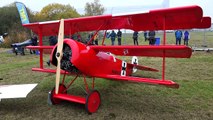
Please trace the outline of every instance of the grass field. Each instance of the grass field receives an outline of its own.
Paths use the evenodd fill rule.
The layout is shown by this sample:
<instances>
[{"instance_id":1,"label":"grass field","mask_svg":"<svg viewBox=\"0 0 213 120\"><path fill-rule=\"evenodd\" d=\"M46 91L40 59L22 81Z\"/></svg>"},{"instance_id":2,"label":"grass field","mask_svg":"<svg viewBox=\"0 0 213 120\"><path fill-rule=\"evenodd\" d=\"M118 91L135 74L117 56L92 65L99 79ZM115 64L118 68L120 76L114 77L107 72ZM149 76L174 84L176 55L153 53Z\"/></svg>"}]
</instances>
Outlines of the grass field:
<instances>
[{"instance_id":1,"label":"grass field","mask_svg":"<svg viewBox=\"0 0 213 120\"><path fill-rule=\"evenodd\" d=\"M101 94L102 104L97 112L91 115L88 115L85 110L83 105L75 104L76 103L63 102L59 105L51 106L47 105L47 93L53 88L54 84L55 75L46 73L32 72L31 67L38 67L39 56L27 54L28 55L22 56L8 53L8 49L0 48L0 78L3 78L0 84L13 84L34 83L38 83L38 85L29 95L26 99L12 99L2 100L0 103L0 120L27 119L25 120L34 119L61 119L59 120L68 119L87 119L91 120L98 119L102 120L125 119L129 120L136 119L143 119L147 120L156 119L181 119L212 120L213 116L213 52L194 52L190 59L166 59L166 79L170 79L180 84L180 89L174 89L158 86L154 86L138 83L132 83L111 81L102 79L96 79L96 88ZM144 65L153 67L159 69L160 73L138 71L135 75L140 75L146 77L161 78L161 66L162 58L139 58L139 63ZM78 79L70 89L69 93L80 95L85 92L82 89L83 83L82 79ZM190 40L190 45L198 43L202 43L202 33L192 33L194 40ZM170 33L167 38L169 43L174 43L173 33ZM211 36L212 33L208 33L207 41L210 46L213 45L211 40L213 40ZM141 35L140 44L145 44ZM46 68L45 60L46 62L49 56L45 56L44 64ZM130 61L130 58L124 57L119 57L121 58ZM105 44L110 44L109 39ZM161 34L158 35L162 38ZM131 44L131 40L128 44Z\"/></svg>"}]
</instances>

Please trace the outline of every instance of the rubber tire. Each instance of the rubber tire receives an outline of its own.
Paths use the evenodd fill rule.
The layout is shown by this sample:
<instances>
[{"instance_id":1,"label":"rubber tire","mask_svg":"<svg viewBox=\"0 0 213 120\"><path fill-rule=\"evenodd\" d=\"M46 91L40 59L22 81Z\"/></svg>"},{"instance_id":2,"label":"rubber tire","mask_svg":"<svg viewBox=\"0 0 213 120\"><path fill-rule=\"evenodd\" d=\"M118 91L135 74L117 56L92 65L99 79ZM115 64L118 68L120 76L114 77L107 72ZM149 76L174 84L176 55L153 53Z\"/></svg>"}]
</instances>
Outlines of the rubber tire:
<instances>
[{"instance_id":1,"label":"rubber tire","mask_svg":"<svg viewBox=\"0 0 213 120\"><path fill-rule=\"evenodd\" d=\"M86 103L85 106L86 110L89 114L94 113L97 111L101 103L101 98L100 93L96 90L91 91L88 95L87 93L86 99Z\"/></svg>"}]
</instances>

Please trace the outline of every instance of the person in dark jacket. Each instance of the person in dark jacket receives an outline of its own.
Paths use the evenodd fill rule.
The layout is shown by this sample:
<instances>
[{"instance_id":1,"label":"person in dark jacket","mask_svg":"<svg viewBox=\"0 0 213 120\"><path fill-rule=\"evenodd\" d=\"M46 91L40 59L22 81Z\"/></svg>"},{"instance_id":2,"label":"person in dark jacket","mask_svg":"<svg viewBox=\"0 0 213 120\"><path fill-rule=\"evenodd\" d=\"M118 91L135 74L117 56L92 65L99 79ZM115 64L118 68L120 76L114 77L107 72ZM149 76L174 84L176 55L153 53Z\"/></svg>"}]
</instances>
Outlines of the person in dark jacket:
<instances>
[{"instance_id":1,"label":"person in dark jacket","mask_svg":"<svg viewBox=\"0 0 213 120\"><path fill-rule=\"evenodd\" d=\"M49 39L49 45L52 46L56 45L58 41L57 40L56 36L50 36Z\"/></svg>"},{"instance_id":2,"label":"person in dark jacket","mask_svg":"<svg viewBox=\"0 0 213 120\"><path fill-rule=\"evenodd\" d=\"M34 34L31 38L32 44L33 46L37 46L38 44L38 39L36 35Z\"/></svg>"},{"instance_id":3,"label":"person in dark jacket","mask_svg":"<svg viewBox=\"0 0 213 120\"><path fill-rule=\"evenodd\" d=\"M138 31L134 31L133 35L133 39L134 45L138 45Z\"/></svg>"},{"instance_id":4,"label":"person in dark jacket","mask_svg":"<svg viewBox=\"0 0 213 120\"><path fill-rule=\"evenodd\" d=\"M38 44L38 38L35 34L31 37L32 45L33 46L37 46ZM36 52L36 50L32 50L32 52L30 49L30 52L35 54Z\"/></svg>"},{"instance_id":5,"label":"person in dark jacket","mask_svg":"<svg viewBox=\"0 0 213 120\"><path fill-rule=\"evenodd\" d=\"M149 45L154 45L156 41L155 36L155 31L149 31L148 36L149 34Z\"/></svg>"},{"instance_id":6,"label":"person in dark jacket","mask_svg":"<svg viewBox=\"0 0 213 120\"><path fill-rule=\"evenodd\" d=\"M121 33L120 28L117 33L118 45L121 45L122 31Z\"/></svg>"},{"instance_id":7,"label":"person in dark jacket","mask_svg":"<svg viewBox=\"0 0 213 120\"><path fill-rule=\"evenodd\" d=\"M115 40L116 36L116 33L114 31L113 29L110 35L111 41L111 45L114 45Z\"/></svg>"},{"instance_id":8,"label":"person in dark jacket","mask_svg":"<svg viewBox=\"0 0 213 120\"><path fill-rule=\"evenodd\" d=\"M184 45L188 46L188 42L190 38L190 35L188 31L186 30L184 33Z\"/></svg>"},{"instance_id":9,"label":"person in dark jacket","mask_svg":"<svg viewBox=\"0 0 213 120\"><path fill-rule=\"evenodd\" d=\"M144 31L144 40L147 41L148 40L148 36L147 38L148 34L147 31Z\"/></svg>"}]
</instances>

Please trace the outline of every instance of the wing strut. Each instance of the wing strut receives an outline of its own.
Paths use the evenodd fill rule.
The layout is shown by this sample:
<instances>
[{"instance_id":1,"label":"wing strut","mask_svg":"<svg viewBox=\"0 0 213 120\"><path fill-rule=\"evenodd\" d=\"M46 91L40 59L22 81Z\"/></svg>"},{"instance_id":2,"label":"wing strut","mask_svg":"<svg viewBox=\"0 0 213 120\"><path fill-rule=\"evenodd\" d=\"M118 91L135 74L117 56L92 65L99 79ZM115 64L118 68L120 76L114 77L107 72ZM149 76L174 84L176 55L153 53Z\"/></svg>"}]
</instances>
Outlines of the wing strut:
<instances>
[{"instance_id":1,"label":"wing strut","mask_svg":"<svg viewBox=\"0 0 213 120\"><path fill-rule=\"evenodd\" d=\"M94 38L100 30L105 24L104 22L98 29L93 36L92 36L87 44L87 45L91 45L90 44Z\"/></svg>"},{"instance_id":2,"label":"wing strut","mask_svg":"<svg viewBox=\"0 0 213 120\"><path fill-rule=\"evenodd\" d=\"M55 89L56 87L55 92L57 95L58 93L59 85L60 81L60 77L61 65L61 59L63 55L63 51L62 53L63 47L64 33L64 19L61 19L60 22L58 37L58 43L56 55L57 61L56 77L56 82L55 86L56 84Z\"/></svg>"},{"instance_id":3,"label":"wing strut","mask_svg":"<svg viewBox=\"0 0 213 120\"><path fill-rule=\"evenodd\" d=\"M42 26L39 26L38 30L39 38L39 46L43 46L42 37L43 36L42 31ZM39 49L40 55L40 68L43 69L43 49Z\"/></svg>"},{"instance_id":4,"label":"wing strut","mask_svg":"<svg viewBox=\"0 0 213 120\"><path fill-rule=\"evenodd\" d=\"M165 78L165 60L166 62L165 54L165 50L163 51L163 55L162 68L162 79L164 82ZM163 21L163 32L164 30L163 34L164 32L163 39L163 45L167 44L166 43L166 16L164 16Z\"/></svg>"},{"instance_id":5,"label":"wing strut","mask_svg":"<svg viewBox=\"0 0 213 120\"><path fill-rule=\"evenodd\" d=\"M105 41L107 30L105 30L104 35L102 42L102 44L103 46Z\"/></svg>"}]
</instances>

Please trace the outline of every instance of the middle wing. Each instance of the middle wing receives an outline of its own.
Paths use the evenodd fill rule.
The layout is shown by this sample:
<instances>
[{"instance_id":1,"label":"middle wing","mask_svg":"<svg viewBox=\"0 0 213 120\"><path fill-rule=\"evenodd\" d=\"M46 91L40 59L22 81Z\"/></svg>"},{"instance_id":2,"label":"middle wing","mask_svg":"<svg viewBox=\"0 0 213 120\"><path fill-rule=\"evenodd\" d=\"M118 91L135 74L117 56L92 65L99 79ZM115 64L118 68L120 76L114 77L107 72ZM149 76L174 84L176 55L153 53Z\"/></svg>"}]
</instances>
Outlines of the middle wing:
<instances>
[{"instance_id":1,"label":"middle wing","mask_svg":"<svg viewBox=\"0 0 213 120\"><path fill-rule=\"evenodd\" d=\"M186 46L182 45L178 46L174 45L168 45L152 46L145 45L141 46L90 46L90 48L95 50L97 52L101 51L104 52L108 52L112 53L116 55L125 56L138 56L155 57L162 57L179 58L190 58L192 53L192 49Z\"/></svg>"}]
</instances>

